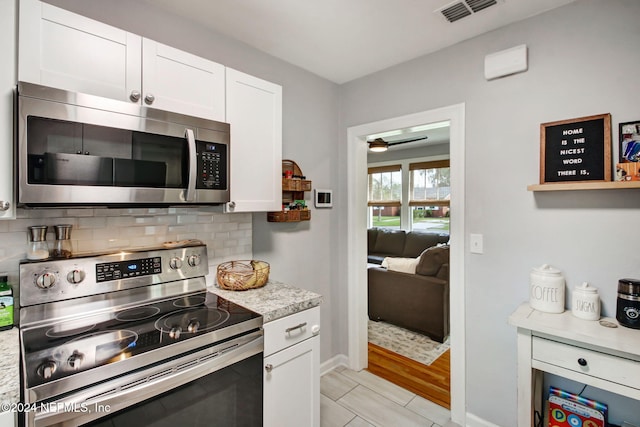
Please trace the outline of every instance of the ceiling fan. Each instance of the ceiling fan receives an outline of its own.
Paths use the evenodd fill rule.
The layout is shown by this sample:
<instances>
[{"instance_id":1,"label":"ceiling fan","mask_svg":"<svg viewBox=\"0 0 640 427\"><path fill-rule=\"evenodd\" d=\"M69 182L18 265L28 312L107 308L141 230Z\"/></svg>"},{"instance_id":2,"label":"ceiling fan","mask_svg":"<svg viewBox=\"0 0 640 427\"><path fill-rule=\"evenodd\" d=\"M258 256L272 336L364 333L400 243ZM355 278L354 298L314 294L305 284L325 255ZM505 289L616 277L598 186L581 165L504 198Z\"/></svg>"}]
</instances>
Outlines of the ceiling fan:
<instances>
[{"instance_id":1,"label":"ceiling fan","mask_svg":"<svg viewBox=\"0 0 640 427\"><path fill-rule=\"evenodd\" d=\"M423 136L421 137L394 141L388 142L380 138L376 138L372 141L368 141L369 150L373 152L382 152L386 151L389 147L402 144L428 139L428 136Z\"/></svg>"}]
</instances>

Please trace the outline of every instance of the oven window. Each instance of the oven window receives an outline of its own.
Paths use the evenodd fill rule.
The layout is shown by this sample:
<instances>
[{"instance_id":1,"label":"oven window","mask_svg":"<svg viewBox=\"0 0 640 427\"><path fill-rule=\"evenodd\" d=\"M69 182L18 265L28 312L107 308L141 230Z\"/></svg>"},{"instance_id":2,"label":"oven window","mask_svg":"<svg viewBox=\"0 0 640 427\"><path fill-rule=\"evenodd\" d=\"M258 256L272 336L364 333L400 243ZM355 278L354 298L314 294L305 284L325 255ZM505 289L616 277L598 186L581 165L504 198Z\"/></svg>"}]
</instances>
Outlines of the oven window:
<instances>
[{"instance_id":1,"label":"oven window","mask_svg":"<svg viewBox=\"0 0 640 427\"><path fill-rule=\"evenodd\" d=\"M178 388L165 392L155 397L119 412L107 416L86 425L105 427L133 426L174 427L178 426L201 427L207 426L244 427L262 426L263 400L263 376L262 371L263 353L259 353L251 357L207 375Z\"/></svg>"}]
</instances>

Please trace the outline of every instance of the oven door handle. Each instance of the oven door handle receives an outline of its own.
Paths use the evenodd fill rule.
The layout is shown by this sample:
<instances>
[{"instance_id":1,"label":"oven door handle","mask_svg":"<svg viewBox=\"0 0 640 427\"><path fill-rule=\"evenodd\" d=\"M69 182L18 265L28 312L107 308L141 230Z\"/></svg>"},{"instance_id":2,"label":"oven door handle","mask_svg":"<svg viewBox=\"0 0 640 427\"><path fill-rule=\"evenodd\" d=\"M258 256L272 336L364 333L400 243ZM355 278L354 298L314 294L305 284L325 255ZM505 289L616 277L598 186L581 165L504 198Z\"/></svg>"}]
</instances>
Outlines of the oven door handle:
<instances>
[{"instance_id":1,"label":"oven door handle","mask_svg":"<svg viewBox=\"0 0 640 427\"><path fill-rule=\"evenodd\" d=\"M106 393L103 386L92 388L70 395L63 399L40 405L37 411L27 412L28 426L41 427L54 425L72 420L74 425L81 424L104 417L143 401L149 399L252 356L263 352L264 342L262 330L239 338L163 364L141 375L139 373L124 377L125 381L118 379L110 381ZM48 407L49 411L42 409Z\"/></svg>"},{"instance_id":2,"label":"oven door handle","mask_svg":"<svg viewBox=\"0 0 640 427\"><path fill-rule=\"evenodd\" d=\"M195 199L195 191L197 176L197 156L195 138L194 133L192 129L185 129L185 137L187 141L189 163L188 161L189 173L188 178L187 189L184 191L183 200L187 202L193 202Z\"/></svg>"}]
</instances>

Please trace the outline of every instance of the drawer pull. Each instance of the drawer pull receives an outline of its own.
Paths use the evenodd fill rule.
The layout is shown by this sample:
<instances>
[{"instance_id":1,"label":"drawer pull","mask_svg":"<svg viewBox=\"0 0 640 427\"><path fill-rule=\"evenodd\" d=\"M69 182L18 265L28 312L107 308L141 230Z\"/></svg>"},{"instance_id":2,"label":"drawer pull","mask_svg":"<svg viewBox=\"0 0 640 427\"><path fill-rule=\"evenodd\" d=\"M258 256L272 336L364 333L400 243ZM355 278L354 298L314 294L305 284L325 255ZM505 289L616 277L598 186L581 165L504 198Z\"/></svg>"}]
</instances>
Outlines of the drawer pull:
<instances>
[{"instance_id":1,"label":"drawer pull","mask_svg":"<svg viewBox=\"0 0 640 427\"><path fill-rule=\"evenodd\" d=\"M579 365L584 367L587 366L587 360L583 358L579 358L578 361L578 363Z\"/></svg>"},{"instance_id":2,"label":"drawer pull","mask_svg":"<svg viewBox=\"0 0 640 427\"><path fill-rule=\"evenodd\" d=\"M303 322L295 326L287 328L285 331L287 333L289 333L297 329L301 329L307 325L307 322Z\"/></svg>"},{"instance_id":3,"label":"drawer pull","mask_svg":"<svg viewBox=\"0 0 640 427\"><path fill-rule=\"evenodd\" d=\"M269 364L265 365L265 368L266 372L270 373L273 369L273 365L272 364Z\"/></svg>"}]
</instances>

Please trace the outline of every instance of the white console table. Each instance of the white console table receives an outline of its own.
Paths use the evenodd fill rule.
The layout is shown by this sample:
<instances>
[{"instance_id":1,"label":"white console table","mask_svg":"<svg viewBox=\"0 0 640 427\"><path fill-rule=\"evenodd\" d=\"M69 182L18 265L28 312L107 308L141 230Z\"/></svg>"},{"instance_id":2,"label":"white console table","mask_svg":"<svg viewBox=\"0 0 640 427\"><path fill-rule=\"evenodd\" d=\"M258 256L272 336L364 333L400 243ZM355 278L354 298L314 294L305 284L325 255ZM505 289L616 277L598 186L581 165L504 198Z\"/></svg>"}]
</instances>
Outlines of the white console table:
<instances>
[{"instance_id":1,"label":"white console table","mask_svg":"<svg viewBox=\"0 0 640 427\"><path fill-rule=\"evenodd\" d=\"M601 319L619 327L616 328L602 326L599 321L587 321L574 317L569 310L559 314L544 313L531 308L528 303L523 303L509 318L509 323L517 327L518 380L518 427L533 427L533 410L542 411L542 375L546 372L638 400L640 400L640 331L620 326L616 319L606 318Z\"/></svg>"}]
</instances>

